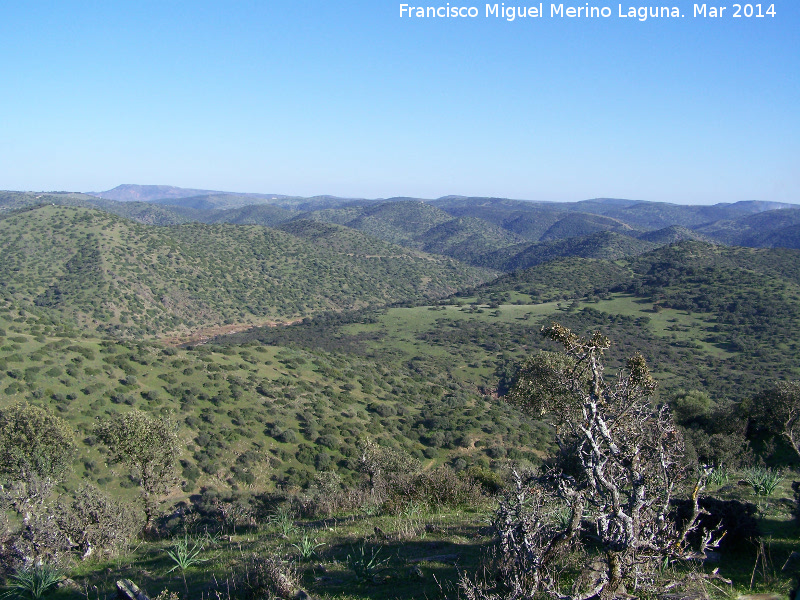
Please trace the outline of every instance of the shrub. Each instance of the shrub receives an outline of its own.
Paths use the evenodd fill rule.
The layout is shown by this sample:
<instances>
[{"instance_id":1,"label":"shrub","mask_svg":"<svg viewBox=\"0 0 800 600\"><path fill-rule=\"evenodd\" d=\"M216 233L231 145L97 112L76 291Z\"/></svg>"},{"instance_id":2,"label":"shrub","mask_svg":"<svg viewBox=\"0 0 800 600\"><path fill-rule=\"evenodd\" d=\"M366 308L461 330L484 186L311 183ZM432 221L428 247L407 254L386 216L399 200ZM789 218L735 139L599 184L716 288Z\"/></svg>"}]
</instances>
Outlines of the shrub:
<instances>
[{"instance_id":1,"label":"shrub","mask_svg":"<svg viewBox=\"0 0 800 600\"><path fill-rule=\"evenodd\" d=\"M67 422L44 409L22 403L0 411L0 478L8 484L16 484L22 487L15 492L14 507L19 513L28 510L24 505L43 501L54 487L65 477L70 467L76 449L72 430Z\"/></svg>"},{"instance_id":2,"label":"shrub","mask_svg":"<svg viewBox=\"0 0 800 600\"><path fill-rule=\"evenodd\" d=\"M382 506L383 511L395 515L411 504L424 505L433 508L441 507L476 506L482 502L482 494L480 485L470 477L460 475L446 465L429 471L407 475L393 479L388 488L387 497Z\"/></svg>"},{"instance_id":3,"label":"shrub","mask_svg":"<svg viewBox=\"0 0 800 600\"><path fill-rule=\"evenodd\" d=\"M482 488L483 492L492 495L498 493L503 489L504 485L503 479L499 474L494 472L483 466L473 465L467 469L467 476L469 477Z\"/></svg>"},{"instance_id":4,"label":"shrub","mask_svg":"<svg viewBox=\"0 0 800 600\"><path fill-rule=\"evenodd\" d=\"M127 414L114 416L97 424L95 431L97 437L109 448L111 461L126 463L131 468L131 475L140 485L146 518L146 527L150 527L161 497L175 478L175 463L179 448L179 441L175 425L170 418L155 418L141 411L133 411Z\"/></svg>"},{"instance_id":5,"label":"shrub","mask_svg":"<svg viewBox=\"0 0 800 600\"><path fill-rule=\"evenodd\" d=\"M242 589L246 590L246 599L251 600L259 600L265 598L287 598L294 597L298 592L299 586L297 576L291 566L278 558L273 556L266 558L253 554L247 558L244 570L238 577Z\"/></svg>"},{"instance_id":6,"label":"shrub","mask_svg":"<svg viewBox=\"0 0 800 600\"><path fill-rule=\"evenodd\" d=\"M76 491L73 498L60 500L58 504L58 516L59 526L80 549L84 559L93 554L96 550L108 553L113 553L125 547L141 527L141 517L129 507L113 500L93 485L87 484Z\"/></svg>"},{"instance_id":7,"label":"shrub","mask_svg":"<svg viewBox=\"0 0 800 600\"><path fill-rule=\"evenodd\" d=\"M759 496L770 496L772 494L783 479L783 475L778 471L772 469L760 467L754 467L744 472L744 479L752 488L755 494Z\"/></svg>"},{"instance_id":8,"label":"shrub","mask_svg":"<svg viewBox=\"0 0 800 600\"><path fill-rule=\"evenodd\" d=\"M287 429L279 434L276 438L279 442L285 443L289 444L297 442L297 435L293 429Z\"/></svg>"},{"instance_id":9,"label":"shrub","mask_svg":"<svg viewBox=\"0 0 800 600\"><path fill-rule=\"evenodd\" d=\"M339 442L337 438L333 435L328 434L320 436L315 440L318 445L324 446L330 449L335 449L339 446Z\"/></svg>"},{"instance_id":10,"label":"shrub","mask_svg":"<svg viewBox=\"0 0 800 600\"><path fill-rule=\"evenodd\" d=\"M698 500L699 507L703 510L698 520L699 527L689 537L690 542L695 543L699 541L702 530L713 531L722 528L726 533L719 544L721 549L730 550L750 547L751 543L760 536L756 517L757 511L756 505L735 500L722 500L710 497L703 497ZM678 500L673 502L677 521L681 526L690 515L692 510L691 500Z\"/></svg>"},{"instance_id":11,"label":"shrub","mask_svg":"<svg viewBox=\"0 0 800 600\"><path fill-rule=\"evenodd\" d=\"M8 578L7 586L9 589L8 595L19 598L27 598L33 600L38 600L52 588L65 578L61 570L48 564L44 563L18 569Z\"/></svg>"}]
</instances>

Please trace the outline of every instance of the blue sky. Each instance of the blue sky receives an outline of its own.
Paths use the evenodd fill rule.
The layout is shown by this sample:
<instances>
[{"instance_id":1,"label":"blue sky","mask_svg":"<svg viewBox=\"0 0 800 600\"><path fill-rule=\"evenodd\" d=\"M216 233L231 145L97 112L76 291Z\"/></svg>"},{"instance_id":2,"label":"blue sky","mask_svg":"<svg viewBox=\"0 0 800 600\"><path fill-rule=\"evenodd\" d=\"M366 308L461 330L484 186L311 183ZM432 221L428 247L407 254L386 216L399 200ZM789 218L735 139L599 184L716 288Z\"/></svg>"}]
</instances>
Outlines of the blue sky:
<instances>
[{"instance_id":1,"label":"blue sky","mask_svg":"<svg viewBox=\"0 0 800 600\"><path fill-rule=\"evenodd\" d=\"M732 18L733 2L721 19L692 17L694 2L670 1L686 15L682 18L618 18L619 3L588 3L612 8L610 19L573 19L548 17L510 21L485 16L485 3L450 1L451 6L477 6L481 16L473 19L400 19L400 2L377 0L38 2L0 3L0 189L100 191L122 183L161 184L210 189L304 195L329 194L360 197L482 195L558 201L616 197L685 203L709 203L756 199L800 203L800 8L796 0L775 2L775 18ZM587 2L564 2L565 6L585 6Z\"/></svg>"}]
</instances>

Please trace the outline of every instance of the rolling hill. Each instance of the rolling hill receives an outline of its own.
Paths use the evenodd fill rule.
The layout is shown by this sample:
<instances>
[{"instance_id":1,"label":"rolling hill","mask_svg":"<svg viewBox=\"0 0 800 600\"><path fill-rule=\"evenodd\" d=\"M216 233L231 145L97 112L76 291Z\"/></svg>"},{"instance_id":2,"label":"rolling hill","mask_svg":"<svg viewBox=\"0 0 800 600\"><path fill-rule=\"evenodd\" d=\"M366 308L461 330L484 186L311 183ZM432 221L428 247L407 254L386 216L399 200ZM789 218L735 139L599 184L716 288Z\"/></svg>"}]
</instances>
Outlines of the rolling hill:
<instances>
[{"instance_id":1,"label":"rolling hill","mask_svg":"<svg viewBox=\"0 0 800 600\"><path fill-rule=\"evenodd\" d=\"M452 258L474 266L491 268L508 272L564 256L615 258L636 255L660 245L691 239L751 247L799 247L800 209L781 203L748 201L708 206L686 206L675 204L604 198L568 203L531 202L509 199L450 196L431 201L397 197L383 201L320 196L308 198L263 194L244 194L155 186L125 185L93 196L63 192L54 193L0 192L0 210L46 203L95 208L149 225L171 226L192 223L279 226L293 220L310 220L340 225L387 242ZM604 236L608 232L622 237Z\"/></svg>"},{"instance_id":2,"label":"rolling hill","mask_svg":"<svg viewBox=\"0 0 800 600\"><path fill-rule=\"evenodd\" d=\"M292 232L255 226L189 224L167 227L147 226L95 210L47 205L3 214L0 223L0 244L4 249L4 259L0 265L0 295L12 301L48 309L83 326L105 330L116 335L142 337L179 334L210 326L301 318L316 312L445 296L466 285L488 279L490 275L452 260L405 249L342 227L327 226L326 235Z\"/></svg>"},{"instance_id":3,"label":"rolling hill","mask_svg":"<svg viewBox=\"0 0 800 600\"><path fill-rule=\"evenodd\" d=\"M613 260L636 255L654 249L658 244L608 231L602 231L591 235L530 244L524 244L508 247L492 253L483 259L482 266L508 272L527 268L559 258L567 257L600 258Z\"/></svg>"}]
</instances>

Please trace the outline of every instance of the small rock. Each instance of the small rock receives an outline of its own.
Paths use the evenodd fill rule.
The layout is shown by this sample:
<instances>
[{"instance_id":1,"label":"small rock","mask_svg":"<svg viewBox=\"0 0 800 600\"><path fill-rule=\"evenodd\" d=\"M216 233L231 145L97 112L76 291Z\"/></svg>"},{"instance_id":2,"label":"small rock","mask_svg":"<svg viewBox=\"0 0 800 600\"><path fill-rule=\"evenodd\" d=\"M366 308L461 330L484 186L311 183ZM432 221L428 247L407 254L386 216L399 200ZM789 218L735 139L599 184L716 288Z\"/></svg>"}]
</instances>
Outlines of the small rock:
<instances>
[{"instance_id":1,"label":"small rock","mask_svg":"<svg viewBox=\"0 0 800 600\"><path fill-rule=\"evenodd\" d=\"M81 590L80 586L71 578L65 578L58 583L56 587L59 589L65 589L77 591Z\"/></svg>"},{"instance_id":2,"label":"small rock","mask_svg":"<svg viewBox=\"0 0 800 600\"><path fill-rule=\"evenodd\" d=\"M118 596L120 600L150 600L147 595L138 588L135 583L128 579L121 579L116 582L116 586L118 591Z\"/></svg>"},{"instance_id":3,"label":"small rock","mask_svg":"<svg viewBox=\"0 0 800 600\"><path fill-rule=\"evenodd\" d=\"M696 583L689 583L683 590L674 592L659 596L659 600L709 600L709 596L701 585L697 585Z\"/></svg>"}]
</instances>

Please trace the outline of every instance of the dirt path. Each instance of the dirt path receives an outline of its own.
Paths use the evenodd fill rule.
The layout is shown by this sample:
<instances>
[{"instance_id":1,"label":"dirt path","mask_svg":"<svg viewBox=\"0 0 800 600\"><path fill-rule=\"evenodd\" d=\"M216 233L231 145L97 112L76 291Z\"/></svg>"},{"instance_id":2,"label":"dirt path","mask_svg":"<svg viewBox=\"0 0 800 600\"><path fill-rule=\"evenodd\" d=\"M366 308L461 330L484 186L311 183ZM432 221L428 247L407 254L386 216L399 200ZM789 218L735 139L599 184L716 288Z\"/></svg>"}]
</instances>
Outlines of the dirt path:
<instances>
[{"instance_id":1,"label":"dirt path","mask_svg":"<svg viewBox=\"0 0 800 600\"><path fill-rule=\"evenodd\" d=\"M295 324L303 319L295 319L288 321L266 321L258 323L244 323L214 326L200 329L196 331L180 336L171 336L160 338L161 342L168 346L178 346L186 344L202 344L217 336L238 333L261 327L272 327Z\"/></svg>"}]
</instances>

